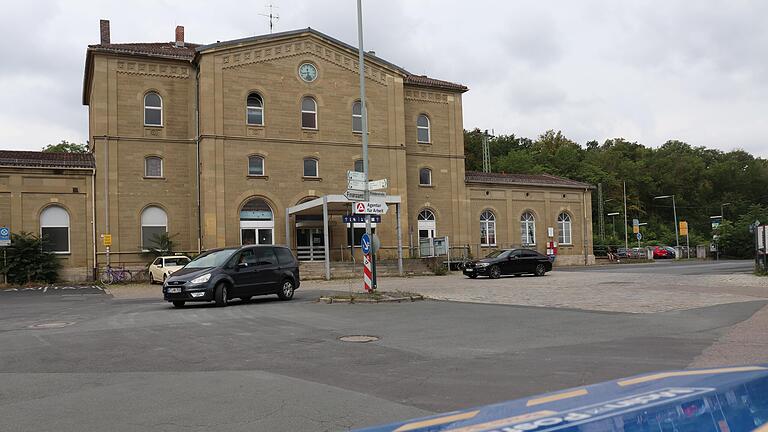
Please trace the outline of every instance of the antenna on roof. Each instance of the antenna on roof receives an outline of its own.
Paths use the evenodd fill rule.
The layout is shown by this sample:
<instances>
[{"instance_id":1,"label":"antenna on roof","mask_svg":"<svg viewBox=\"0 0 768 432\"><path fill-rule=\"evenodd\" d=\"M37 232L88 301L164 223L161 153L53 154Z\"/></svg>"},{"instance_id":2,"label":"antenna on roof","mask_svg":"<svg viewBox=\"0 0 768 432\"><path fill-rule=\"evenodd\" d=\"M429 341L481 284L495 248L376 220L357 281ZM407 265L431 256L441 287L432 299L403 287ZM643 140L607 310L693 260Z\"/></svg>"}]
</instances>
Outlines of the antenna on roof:
<instances>
[{"instance_id":1,"label":"antenna on roof","mask_svg":"<svg viewBox=\"0 0 768 432\"><path fill-rule=\"evenodd\" d=\"M273 31L273 27L274 23L275 22L279 21L279 16L278 14L273 12L273 8L277 8L270 3L270 4L265 7L268 9L268 13L262 14L258 14L258 15L266 17L269 19L269 25L270 35Z\"/></svg>"}]
</instances>

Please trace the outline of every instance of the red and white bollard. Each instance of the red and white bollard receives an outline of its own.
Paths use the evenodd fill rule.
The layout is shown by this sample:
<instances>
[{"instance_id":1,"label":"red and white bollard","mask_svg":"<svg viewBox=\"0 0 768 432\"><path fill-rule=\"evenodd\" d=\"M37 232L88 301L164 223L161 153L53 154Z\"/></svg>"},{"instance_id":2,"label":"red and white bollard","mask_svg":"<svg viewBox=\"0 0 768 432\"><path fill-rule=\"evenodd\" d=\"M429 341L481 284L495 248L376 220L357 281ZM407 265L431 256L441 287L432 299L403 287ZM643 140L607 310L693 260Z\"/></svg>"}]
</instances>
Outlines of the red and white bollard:
<instances>
[{"instance_id":1,"label":"red and white bollard","mask_svg":"<svg viewBox=\"0 0 768 432\"><path fill-rule=\"evenodd\" d=\"M372 292L372 262L370 254L363 254L363 262L364 266L363 270L364 276L364 288L366 292Z\"/></svg>"}]
</instances>

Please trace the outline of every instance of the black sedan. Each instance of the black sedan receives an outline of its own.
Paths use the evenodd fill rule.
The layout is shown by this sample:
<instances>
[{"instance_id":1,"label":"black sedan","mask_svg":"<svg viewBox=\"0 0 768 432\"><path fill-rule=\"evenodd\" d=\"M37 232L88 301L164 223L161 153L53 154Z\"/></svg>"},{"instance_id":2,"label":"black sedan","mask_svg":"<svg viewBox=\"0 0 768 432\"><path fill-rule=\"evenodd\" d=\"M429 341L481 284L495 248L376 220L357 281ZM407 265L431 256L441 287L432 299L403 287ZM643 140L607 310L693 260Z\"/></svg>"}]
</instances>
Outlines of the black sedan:
<instances>
[{"instance_id":1,"label":"black sedan","mask_svg":"<svg viewBox=\"0 0 768 432\"><path fill-rule=\"evenodd\" d=\"M548 257L533 250L525 249L510 249L508 250L498 250L491 253L483 259L467 263L463 271L464 274L473 279L480 275L489 277L495 279L501 277L501 275L513 275L532 274L538 276L543 276L548 271L552 271L552 263Z\"/></svg>"}]
</instances>

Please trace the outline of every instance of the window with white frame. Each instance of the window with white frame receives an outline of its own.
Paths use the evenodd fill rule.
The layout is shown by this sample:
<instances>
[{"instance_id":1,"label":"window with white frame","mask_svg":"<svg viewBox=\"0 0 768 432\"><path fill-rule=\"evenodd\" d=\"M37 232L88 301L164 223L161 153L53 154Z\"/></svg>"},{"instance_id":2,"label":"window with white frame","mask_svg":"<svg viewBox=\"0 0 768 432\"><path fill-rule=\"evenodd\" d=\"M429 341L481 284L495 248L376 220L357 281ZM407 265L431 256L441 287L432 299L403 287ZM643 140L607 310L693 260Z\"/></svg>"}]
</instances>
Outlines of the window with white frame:
<instances>
[{"instance_id":1,"label":"window with white frame","mask_svg":"<svg viewBox=\"0 0 768 432\"><path fill-rule=\"evenodd\" d=\"M436 219L433 211L429 209L422 209L418 215L417 220L418 234L419 238L432 238L436 237Z\"/></svg>"},{"instance_id":2,"label":"window with white frame","mask_svg":"<svg viewBox=\"0 0 768 432\"><path fill-rule=\"evenodd\" d=\"M69 237L70 225L70 220L68 212L62 207L53 205L48 207L43 210L40 216L40 233L43 240L43 249L55 253L70 253L70 241Z\"/></svg>"},{"instance_id":3,"label":"window with white frame","mask_svg":"<svg viewBox=\"0 0 768 432\"><path fill-rule=\"evenodd\" d=\"M422 143L431 143L430 125L430 121L428 117L424 114L420 114L417 119L417 142Z\"/></svg>"},{"instance_id":4,"label":"window with white frame","mask_svg":"<svg viewBox=\"0 0 768 432\"><path fill-rule=\"evenodd\" d=\"M260 244L273 244L274 217L273 212L269 204L263 198L255 197L244 204L240 212L240 219L241 241L241 245Z\"/></svg>"},{"instance_id":5,"label":"window with white frame","mask_svg":"<svg viewBox=\"0 0 768 432\"><path fill-rule=\"evenodd\" d=\"M495 227L495 222L496 218L494 213L490 210L486 210L481 213L480 218L480 242L482 246L496 246Z\"/></svg>"},{"instance_id":6,"label":"window with white frame","mask_svg":"<svg viewBox=\"0 0 768 432\"><path fill-rule=\"evenodd\" d=\"M264 106L263 99L260 94L253 92L248 95L247 100L247 109L246 107L247 123L249 125L262 126L264 123Z\"/></svg>"},{"instance_id":7,"label":"window with white frame","mask_svg":"<svg viewBox=\"0 0 768 432\"><path fill-rule=\"evenodd\" d=\"M302 99L301 110L301 122L302 128L309 129L317 129L317 104L314 98L310 97L305 97Z\"/></svg>"},{"instance_id":8,"label":"window with white frame","mask_svg":"<svg viewBox=\"0 0 768 432\"><path fill-rule=\"evenodd\" d=\"M558 242L561 244L572 244L572 223L571 216L565 212L561 212L558 216L557 220L558 230Z\"/></svg>"},{"instance_id":9,"label":"window with white frame","mask_svg":"<svg viewBox=\"0 0 768 432\"><path fill-rule=\"evenodd\" d=\"M358 133L362 133L363 128L362 123L362 105L360 101L355 101L352 106L352 131Z\"/></svg>"},{"instance_id":10,"label":"window with white frame","mask_svg":"<svg viewBox=\"0 0 768 432\"><path fill-rule=\"evenodd\" d=\"M318 160L313 158L305 158L303 162L303 177L319 177Z\"/></svg>"},{"instance_id":11,"label":"window with white frame","mask_svg":"<svg viewBox=\"0 0 768 432\"><path fill-rule=\"evenodd\" d=\"M144 176L146 177L163 178L163 162L162 158L155 156L150 156L145 158L145 171Z\"/></svg>"},{"instance_id":12,"label":"window with white frame","mask_svg":"<svg viewBox=\"0 0 768 432\"><path fill-rule=\"evenodd\" d=\"M264 159L262 156L255 155L249 156L248 161L248 176L261 176L265 175L264 164Z\"/></svg>"},{"instance_id":13,"label":"window with white frame","mask_svg":"<svg viewBox=\"0 0 768 432\"><path fill-rule=\"evenodd\" d=\"M161 96L155 92L147 92L144 97L144 126L163 126L163 105Z\"/></svg>"},{"instance_id":14,"label":"window with white frame","mask_svg":"<svg viewBox=\"0 0 768 432\"><path fill-rule=\"evenodd\" d=\"M521 243L524 245L536 245L535 230L535 219L534 215L530 212L526 212L521 215L520 221L521 233Z\"/></svg>"},{"instance_id":15,"label":"window with white frame","mask_svg":"<svg viewBox=\"0 0 768 432\"><path fill-rule=\"evenodd\" d=\"M421 168L419 171L419 185L422 186L431 186L432 184L432 170L428 168Z\"/></svg>"},{"instance_id":16,"label":"window with white frame","mask_svg":"<svg viewBox=\"0 0 768 432\"><path fill-rule=\"evenodd\" d=\"M142 211L141 216L141 246L143 250L149 250L153 248L159 248L161 236L167 233L167 214L162 208L155 206L149 206Z\"/></svg>"}]
</instances>

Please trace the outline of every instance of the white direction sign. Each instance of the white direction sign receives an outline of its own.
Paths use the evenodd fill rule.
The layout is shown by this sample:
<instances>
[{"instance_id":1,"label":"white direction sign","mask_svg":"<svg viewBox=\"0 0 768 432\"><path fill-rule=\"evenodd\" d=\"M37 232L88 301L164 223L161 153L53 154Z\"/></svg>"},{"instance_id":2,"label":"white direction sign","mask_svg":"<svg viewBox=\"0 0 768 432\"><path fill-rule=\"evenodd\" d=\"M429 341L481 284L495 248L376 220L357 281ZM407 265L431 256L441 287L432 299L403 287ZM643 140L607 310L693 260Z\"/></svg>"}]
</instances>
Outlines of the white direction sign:
<instances>
[{"instance_id":1,"label":"white direction sign","mask_svg":"<svg viewBox=\"0 0 768 432\"><path fill-rule=\"evenodd\" d=\"M375 191L369 191L369 201L379 203L385 203L387 194L385 192Z\"/></svg>"},{"instance_id":2,"label":"white direction sign","mask_svg":"<svg viewBox=\"0 0 768 432\"><path fill-rule=\"evenodd\" d=\"M366 183L364 181L352 180L348 179L348 187L346 188L353 190L358 190L362 191L365 190Z\"/></svg>"},{"instance_id":3,"label":"white direction sign","mask_svg":"<svg viewBox=\"0 0 768 432\"><path fill-rule=\"evenodd\" d=\"M351 180L363 182L366 180L365 175L365 174L361 172L348 170L347 172L347 176L348 180Z\"/></svg>"},{"instance_id":4,"label":"white direction sign","mask_svg":"<svg viewBox=\"0 0 768 432\"><path fill-rule=\"evenodd\" d=\"M353 213L356 214L379 214L379 215L387 213L388 207L385 203L373 202L366 202L355 202L353 206Z\"/></svg>"},{"instance_id":5,"label":"white direction sign","mask_svg":"<svg viewBox=\"0 0 768 432\"><path fill-rule=\"evenodd\" d=\"M388 183L387 179L381 179L379 180L369 181L368 184L369 190L377 190L384 189L388 187Z\"/></svg>"},{"instance_id":6,"label":"white direction sign","mask_svg":"<svg viewBox=\"0 0 768 432\"><path fill-rule=\"evenodd\" d=\"M365 195L364 192L356 190L347 190L344 194L344 195L348 200L355 201L361 201L365 199Z\"/></svg>"}]
</instances>

